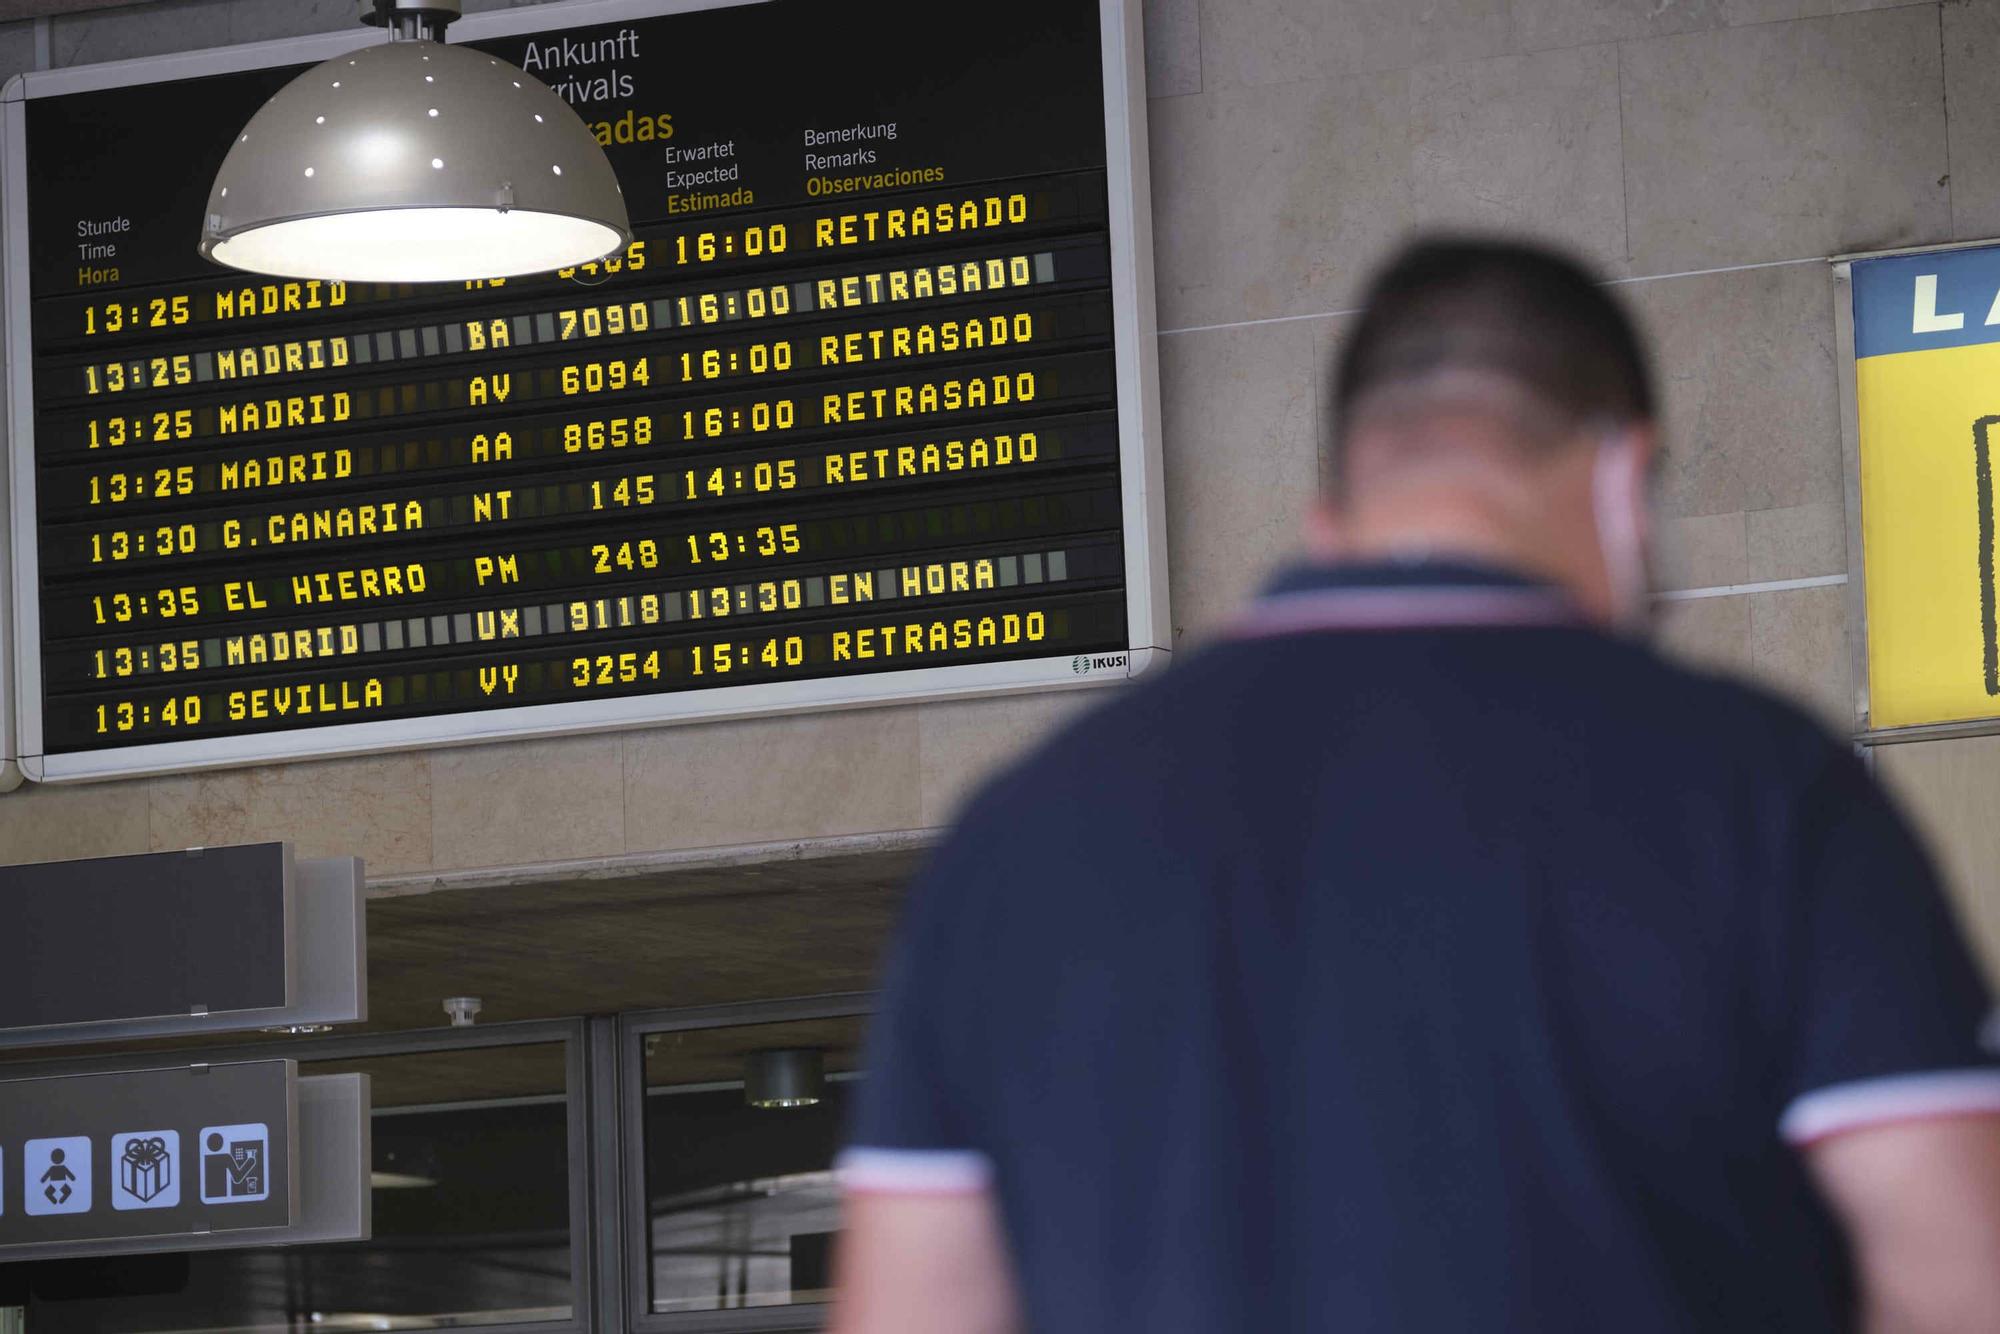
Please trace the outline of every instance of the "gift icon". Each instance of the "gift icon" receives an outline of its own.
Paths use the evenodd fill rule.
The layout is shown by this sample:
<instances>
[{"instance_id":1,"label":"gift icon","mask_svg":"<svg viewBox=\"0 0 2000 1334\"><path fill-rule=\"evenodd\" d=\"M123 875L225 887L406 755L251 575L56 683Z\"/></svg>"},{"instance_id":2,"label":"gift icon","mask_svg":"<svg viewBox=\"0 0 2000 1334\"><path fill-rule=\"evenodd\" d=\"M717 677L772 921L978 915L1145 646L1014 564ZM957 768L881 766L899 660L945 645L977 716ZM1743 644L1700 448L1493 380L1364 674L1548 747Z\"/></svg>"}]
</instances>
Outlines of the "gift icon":
<instances>
[{"instance_id":1,"label":"gift icon","mask_svg":"<svg viewBox=\"0 0 2000 1334\"><path fill-rule=\"evenodd\" d=\"M172 1129L123 1133L112 1138L111 1150L116 1176L113 1193L113 1207L122 1210L168 1208L179 1204L180 1195L177 1162L179 1155L179 1134Z\"/></svg>"}]
</instances>

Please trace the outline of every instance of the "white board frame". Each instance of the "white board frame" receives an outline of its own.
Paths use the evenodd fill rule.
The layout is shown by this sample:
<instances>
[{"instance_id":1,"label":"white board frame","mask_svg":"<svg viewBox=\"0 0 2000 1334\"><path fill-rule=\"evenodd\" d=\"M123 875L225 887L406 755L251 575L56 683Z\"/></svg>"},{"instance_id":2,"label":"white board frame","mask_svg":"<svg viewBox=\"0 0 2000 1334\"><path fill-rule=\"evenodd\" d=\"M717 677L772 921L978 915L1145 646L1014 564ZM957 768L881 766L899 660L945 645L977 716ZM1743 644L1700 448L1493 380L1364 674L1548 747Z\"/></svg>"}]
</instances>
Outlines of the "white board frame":
<instances>
[{"instance_id":1,"label":"white board frame","mask_svg":"<svg viewBox=\"0 0 2000 1334\"><path fill-rule=\"evenodd\" d=\"M35 98L321 61L383 39L367 29L18 75L0 93L0 198L4 198L5 281L13 295L6 314L8 471L12 479L13 646L0 664L0 691L11 661L18 726L17 747L0 730L0 760L13 753L26 777L41 783L113 778L702 721L1113 684L1164 665L1171 653L1144 63L1142 0L1098 0L1102 50L1114 331L1129 649L1124 666L1103 671L1076 655L715 688L142 745L53 756L43 754L40 606L35 487L25 108ZM568 3L471 15L451 27L454 40L479 40L757 3L765 0L572 0ZM6 633L5 581L0 579L0 637Z\"/></svg>"}]
</instances>

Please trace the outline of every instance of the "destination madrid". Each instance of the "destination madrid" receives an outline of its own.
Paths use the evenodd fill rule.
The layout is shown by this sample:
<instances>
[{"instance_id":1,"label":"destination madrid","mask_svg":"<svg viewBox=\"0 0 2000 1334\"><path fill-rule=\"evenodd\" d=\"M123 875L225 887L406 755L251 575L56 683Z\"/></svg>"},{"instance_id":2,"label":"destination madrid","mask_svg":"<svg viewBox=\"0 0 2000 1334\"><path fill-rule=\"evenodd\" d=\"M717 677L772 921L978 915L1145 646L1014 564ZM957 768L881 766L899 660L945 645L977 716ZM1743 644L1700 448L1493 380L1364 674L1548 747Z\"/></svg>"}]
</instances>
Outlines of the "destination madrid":
<instances>
[{"instance_id":1,"label":"destination madrid","mask_svg":"<svg viewBox=\"0 0 2000 1334\"><path fill-rule=\"evenodd\" d=\"M215 434L223 435L347 421L352 415L351 393L344 391L329 394L319 393L217 405Z\"/></svg>"}]
</instances>

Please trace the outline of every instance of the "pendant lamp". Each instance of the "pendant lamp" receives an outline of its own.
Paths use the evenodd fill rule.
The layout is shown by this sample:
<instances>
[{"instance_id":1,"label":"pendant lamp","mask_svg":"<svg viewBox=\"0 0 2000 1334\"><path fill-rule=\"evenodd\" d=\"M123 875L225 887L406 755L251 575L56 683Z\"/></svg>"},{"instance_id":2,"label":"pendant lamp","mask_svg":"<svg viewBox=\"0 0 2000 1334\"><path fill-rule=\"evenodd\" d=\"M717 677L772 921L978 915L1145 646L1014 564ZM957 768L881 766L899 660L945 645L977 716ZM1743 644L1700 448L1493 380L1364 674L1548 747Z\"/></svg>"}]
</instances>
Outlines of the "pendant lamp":
<instances>
[{"instance_id":1,"label":"pendant lamp","mask_svg":"<svg viewBox=\"0 0 2000 1334\"><path fill-rule=\"evenodd\" d=\"M754 1050L745 1058L745 1099L751 1107L766 1109L788 1109L816 1105L823 1099L825 1086L825 1052L816 1048Z\"/></svg>"},{"instance_id":2,"label":"pendant lamp","mask_svg":"<svg viewBox=\"0 0 2000 1334\"><path fill-rule=\"evenodd\" d=\"M365 19L387 27L390 40L334 58L304 73L273 96L238 133L211 188L198 249L218 264L259 274L328 280L407 282L471 280L542 272L599 259L630 242L629 219L617 179L598 142L569 105L533 76L495 57L441 41L445 25L460 14L461 0L361 0Z\"/></svg>"}]
</instances>

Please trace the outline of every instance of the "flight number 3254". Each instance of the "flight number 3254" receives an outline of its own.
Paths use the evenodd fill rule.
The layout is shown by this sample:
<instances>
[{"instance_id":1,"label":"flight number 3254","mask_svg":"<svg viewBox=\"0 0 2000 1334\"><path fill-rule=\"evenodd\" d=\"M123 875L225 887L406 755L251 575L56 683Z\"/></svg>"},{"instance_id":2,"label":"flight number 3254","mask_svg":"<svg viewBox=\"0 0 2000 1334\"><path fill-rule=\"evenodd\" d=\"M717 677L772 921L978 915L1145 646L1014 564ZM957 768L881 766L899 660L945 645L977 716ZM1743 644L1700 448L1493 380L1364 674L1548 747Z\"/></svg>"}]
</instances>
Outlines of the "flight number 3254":
<instances>
[{"instance_id":1,"label":"flight number 3254","mask_svg":"<svg viewBox=\"0 0 2000 1334\"><path fill-rule=\"evenodd\" d=\"M661 675L660 656L658 650L643 654L634 651L622 653L581 656L572 660L570 682L576 688L592 688L635 684L643 679L658 680Z\"/></svg>"}]
</instances>

